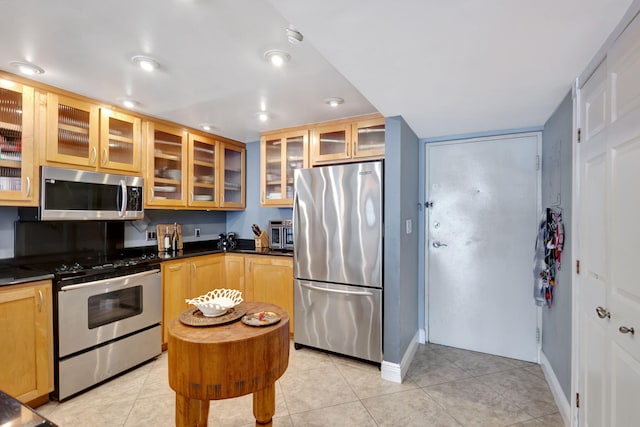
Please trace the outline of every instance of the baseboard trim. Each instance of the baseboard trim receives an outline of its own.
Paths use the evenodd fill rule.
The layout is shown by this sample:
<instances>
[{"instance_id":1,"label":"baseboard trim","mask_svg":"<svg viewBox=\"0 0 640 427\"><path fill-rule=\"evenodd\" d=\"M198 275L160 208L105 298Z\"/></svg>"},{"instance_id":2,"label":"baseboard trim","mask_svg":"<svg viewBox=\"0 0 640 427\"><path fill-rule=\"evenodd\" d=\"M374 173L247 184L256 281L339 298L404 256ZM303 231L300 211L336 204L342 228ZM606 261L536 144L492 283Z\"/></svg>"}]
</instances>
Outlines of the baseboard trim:
<instances>
[{"instance_id":1,"label":"baseboard trim","mask_svg":"<svg viewBox=\"0 0 640 427\"><path fill-rule=\"evenodd\" d=\"M553 396L564 422L565 426L570 426L571 424L570 404L566 397L552 368L550 363L545 354L541 351L540 356L540 364Z\"/></svg>"},{"instance_id":2,"label":"baseboard trim","mask_svg":"<svg viewBox=\"0 0 640 427\"><path fill-rule=\"evenodd\" d=\"M419 331L417 331L410 343L404 355L403 356L400 364L384 361L381 364L381 375L382 379L397 383L402 383L417 350L419 337Z\"/></svg>"},{"instance_id":3,"label":"baseboard trim","mask_svg":"<svg viewBox=\"0 0 640 427\"><path fill-rule=\"evenodd\" d=\"M425 344L427 341L426 329L422 328L417 332L419 333L418 342L420 344Z\"/></svg>"}]
</instances>

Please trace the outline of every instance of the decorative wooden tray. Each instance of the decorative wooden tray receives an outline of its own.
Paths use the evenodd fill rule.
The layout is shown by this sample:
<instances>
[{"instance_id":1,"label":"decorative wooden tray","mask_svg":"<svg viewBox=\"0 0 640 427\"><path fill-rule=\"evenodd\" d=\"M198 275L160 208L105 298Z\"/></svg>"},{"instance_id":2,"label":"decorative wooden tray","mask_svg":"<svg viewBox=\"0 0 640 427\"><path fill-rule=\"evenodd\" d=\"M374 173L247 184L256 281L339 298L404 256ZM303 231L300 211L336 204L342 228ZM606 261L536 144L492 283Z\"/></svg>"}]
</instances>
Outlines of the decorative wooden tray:
<instances>
[{"instance_id":1,"label":"decorative wooden tray","mask_svg":"<svg viewBox=\"0 0 640 427\"><path fill-rule=\"evenodd\" d=\"M247 309L241 304L228 310L227 314L215 317L206 317L197 307L193 307L185 311L179 316L179 320L184 324L191 326L201 327L204 326L216 326L221 325L235 321L239 319L246 314Z\"/></svg>"}]
</instances>

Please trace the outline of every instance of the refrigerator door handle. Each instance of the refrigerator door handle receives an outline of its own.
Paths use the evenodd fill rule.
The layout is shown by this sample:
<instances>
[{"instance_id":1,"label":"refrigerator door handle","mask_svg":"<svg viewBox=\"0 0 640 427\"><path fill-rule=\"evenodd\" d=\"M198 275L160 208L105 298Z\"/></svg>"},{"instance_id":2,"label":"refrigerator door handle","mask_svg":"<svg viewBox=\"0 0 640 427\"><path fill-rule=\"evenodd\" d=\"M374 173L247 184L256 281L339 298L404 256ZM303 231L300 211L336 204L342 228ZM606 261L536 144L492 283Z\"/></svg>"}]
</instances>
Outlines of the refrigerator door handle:
<instances>
[{"instance_id":1,"label":"refrigerator door handle","mask_svg":"<svg viewBox=\"0 0 640 427\"><path fill-rule=\"evenodd\" d=\"M347 295L366 296L370 296L374 295L370 292L366 291L359 292L355 292L342 290L340 290L318 287L312 285L301 283L300 285L303 287L313 290L321 291L331 293L343 294Z\"/></svg>"}]
</instances>

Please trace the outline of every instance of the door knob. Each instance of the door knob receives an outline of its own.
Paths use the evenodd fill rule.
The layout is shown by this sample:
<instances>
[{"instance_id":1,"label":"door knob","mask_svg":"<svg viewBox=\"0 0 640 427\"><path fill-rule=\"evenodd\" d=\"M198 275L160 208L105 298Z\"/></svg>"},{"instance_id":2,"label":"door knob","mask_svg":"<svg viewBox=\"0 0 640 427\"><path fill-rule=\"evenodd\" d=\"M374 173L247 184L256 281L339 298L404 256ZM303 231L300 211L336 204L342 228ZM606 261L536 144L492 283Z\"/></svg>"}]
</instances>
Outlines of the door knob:
<instances>
[{"instance_id":1,"label":"door knob","mask_svg":"<svg viewBox=\"0 0 640 427\"><path fill-rule=\"evenodd\" d=\"M599 305L596 309L597 314L600 319L609 318L611 317L610 312L604 308L600 306Z\"/></svg>"},{"instance_id":2,"label":"door knob","mask_svg":"<svg viewBox=\"0 0 640 427\"><path fill-rule=\"evenodd\" d=\"M449 246L446 244L442 243L438 241L434 241L432 244L433 247L435 248L439 248L443 246Z\"/></svg>"},{"instance_id":3,"label":"door knob","mask_svg":"<svg viewBox=\"0 0 640 427\"><path fill-rule=\"evenodd\" d=\"M620 326L619 328L619 332L623 334L625 334L629 333L632 335L634 335L634 328L632 327Z\"/></svg>"}]
</instances>

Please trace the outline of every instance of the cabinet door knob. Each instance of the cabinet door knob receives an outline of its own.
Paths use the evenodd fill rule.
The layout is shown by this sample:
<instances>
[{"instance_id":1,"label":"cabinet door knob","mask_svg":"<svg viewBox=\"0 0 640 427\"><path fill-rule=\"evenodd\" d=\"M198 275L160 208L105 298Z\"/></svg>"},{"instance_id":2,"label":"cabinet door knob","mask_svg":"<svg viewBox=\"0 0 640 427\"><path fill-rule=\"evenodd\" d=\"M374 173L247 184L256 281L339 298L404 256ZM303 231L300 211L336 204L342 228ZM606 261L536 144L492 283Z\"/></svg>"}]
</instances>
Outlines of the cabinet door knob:
<instances>
[{"instance_id":1,"label":"cabinet door knob","mask_svg":"<svg viewBox=\"0 0 640 427\"><path fill-rule=\"evenodd\" d=\"M26 179L27 184L26 193L26 197L28 197L30 196L31 188L31 181L29 176L27 176Z\"/></svg>"},{"instance_id":2,"label":"cabinet door knob","mask_svg":"<svg viewBox=\"0 0 640 427\"><path fill-rule=\"evenodd\" d=\"M90 163L93 164L96 162L97 158L97 151L96 147L92 147L92 152L93 158Z\"/></svg>"},{"instance_id":3,"label":"cabinet door knob","mask_svg":"<svg viewBox=\"0 0 640 427\"><path fill-rule=\"evenodd\" d=\"M44 303L44 297L42 291L43 290L38 289L39 297L40 301L39 306L39 312L42 312L43 307Z\"/></svg>"},{"instance_id":4,"label":"cabinet door knob","mask_svg":"<svg viewBox=\"0 0 640 427\"><path fill-rule=\"evenodd\" d=\"M106 148L103 148L103 154L102 165L104 166L106 165L108 161L108 156L107 158L108 153Z\"/></svg>"},{"instance_id":5,"label":"cabinet door knob","mask_svg":"<svg viewBox=\"0 0 640 427\"><path fill-rule=\"evenodd\" d=\"M629 334L634 335L634 328L632 327L620 326L619 328L619 332L623 334Z\"/></svg>"},{"instance_id":6,"label":"cabinet door knob","mask_svg":"<svg viewBox=\"0 0 640 427\"><path fill-rule=\"evenodd\" d=\"M601 319L608 318L610 319L611 315L609 311L604 308L600 306L599 305L596 309L596 312L599 318Z\"/></svg>"}]
</instances>

